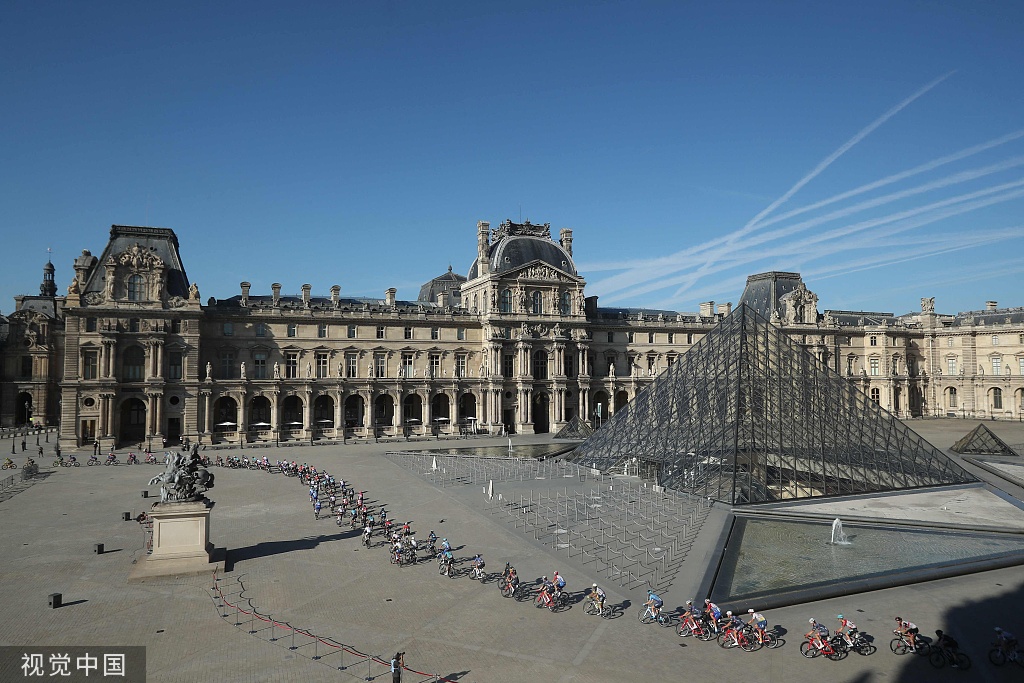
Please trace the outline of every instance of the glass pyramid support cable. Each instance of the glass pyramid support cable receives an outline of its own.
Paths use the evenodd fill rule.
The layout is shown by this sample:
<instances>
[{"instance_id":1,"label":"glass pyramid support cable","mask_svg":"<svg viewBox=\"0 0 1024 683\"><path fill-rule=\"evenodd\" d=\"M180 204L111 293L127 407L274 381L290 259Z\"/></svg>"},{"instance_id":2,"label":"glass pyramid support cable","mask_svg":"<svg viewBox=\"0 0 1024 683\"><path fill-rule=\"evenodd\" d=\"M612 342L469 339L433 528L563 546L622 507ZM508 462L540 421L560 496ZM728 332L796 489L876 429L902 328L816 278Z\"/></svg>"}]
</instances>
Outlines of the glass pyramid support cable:
<instances>
[{"instance_id":1,"label":"glass pyramid support cable","mask_svg":"<svg viewBox=\"0 0 1024 683\"><path fill-rule=\"evenodd\" d=\"M790 337L742 303L604 426L577 448L571 458L580 464L611 472L654 472L660 484L733 504L905 489L975 481L974 477L867 397L853 385L800 348Z\"/></svg>"},{"instance_id":2,"label":"glass pyramid support cable","mask_svg":"<svg viewBox=\"0 0 1024 683\"><path fill-rule=\"evenodd\" d=\"M554 435L553 439L563 439L582 440L588 438L594 433L593 429L577 416L574 416L567 422L565 426Z\"/></svg>"},{"instance_id":3,"label":"glass pyramid support cable","mask_svg":"<svg viewBox=\"0 0 1024 683\"><path fill-rule=\"evenodd\" d=\"M961 454L980 454L1010 456L1015 456L1019 454L983 424L978 424L974 429L955 443L951 450Z\"/></svg>"}]
</instances>

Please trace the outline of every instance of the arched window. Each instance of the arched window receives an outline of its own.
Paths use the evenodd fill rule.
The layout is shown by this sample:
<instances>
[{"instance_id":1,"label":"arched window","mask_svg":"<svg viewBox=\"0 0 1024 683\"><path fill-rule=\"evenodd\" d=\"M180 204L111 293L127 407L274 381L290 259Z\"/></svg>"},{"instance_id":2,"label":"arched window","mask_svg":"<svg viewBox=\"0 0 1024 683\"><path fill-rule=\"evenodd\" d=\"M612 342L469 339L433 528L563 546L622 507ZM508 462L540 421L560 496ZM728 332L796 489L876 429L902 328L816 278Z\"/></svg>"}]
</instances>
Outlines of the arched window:
<instances>
[{"instance_id":1,"label":"arched window","mask_svg":"<svg viewBox=\"0 0 1024 683\"><path fill-rule=\"evenodd\" d=\"M142 380L144 374L145 354L142 348L137 346L132 346L125 350L123 355L122 362L123 374L122 381L135 381Z\"/></svg>"},{"instance_id":2,"label":"arched window","mask_svg":"<svg viewBox=\"0 0 1024 683\"><path fill-rule=\"evenodd\" d=\"M566 291L561 294L560 301L560 313L563 315L568 315L570 311L571 300L570 293Z\"/></svg>"},{"instance_id":3,"label":"arched window","mask_svg":"<svg viewBox=\"0 0 1024 683\"><path fill-rule=\"evenodd\" d=\"M999 410L1003 409L1002 392L1000 388L994 388L992 391L992 410Z\"/></svg>"},{"instance_id":4,"label":"arched window","mask_svg":"<svg viewBox=\"0 0 1024 683\"><path fill-rule=\"evenodd\" d=\"M127 299L131 301L140 301L143 299L144 281L142 276L138 274L132 274L127 279Z\"/></svg>"},{"instance_id":5,"label":"arched window","mask_svg":"<svg viewBox=\"0 0 1024 683\"><path fill-rule=\"evenodd\" d=\"M506 288L500 293L499 312L504 313L512 313L512 295L511 290Z\"/></svg>"},{"instance_id":6,"label":"arched window","mask_svg":"<svg viewBox=\"0 0 1024 683\"><path fill-rule=\"evenodd\" d=\"M540 291L534 291L532 295L532 314L539 315L543 313L543 308L542 295Z\"/></svg>"},{"instance_id":7,"label":"arched window","mask_svg":"<svg viewBox=\"0 0 1024 683\"><path fill-rule=\"evenodd\" d=\"M877 388L872 388L870 391L871 400L878 404L880 403L880 390Z\"/></svg>"},{"instance_id":8,"label":"arched window","mask_svg":"<svg viewBox=\"0 0 1024 683\"><path fill-rule=\"evenodd\" d=\"M957 389L953 387L949 387L947 394L947 402L949 408L956 408L958 405L958 398Z\"/></svg>"}]
</instances>

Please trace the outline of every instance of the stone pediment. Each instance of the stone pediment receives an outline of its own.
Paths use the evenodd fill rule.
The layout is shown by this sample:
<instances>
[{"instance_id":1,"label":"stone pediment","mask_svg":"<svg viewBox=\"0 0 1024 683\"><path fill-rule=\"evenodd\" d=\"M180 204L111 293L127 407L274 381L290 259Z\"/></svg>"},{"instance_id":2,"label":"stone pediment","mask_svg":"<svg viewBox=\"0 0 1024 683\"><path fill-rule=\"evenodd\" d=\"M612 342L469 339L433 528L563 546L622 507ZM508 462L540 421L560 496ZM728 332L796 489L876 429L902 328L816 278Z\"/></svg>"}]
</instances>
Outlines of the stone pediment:
<instances>
[{"instance_id":1,"label":"stone pediment","mask_svg":"<svg viewBox=\"0 0 1024 683\"><path fill-rule=\"evenodd\" d=\"M153 250L145 248L139 242L112 258L116 265L126 266L136 270L144 269L161 268L165 266L164 262Z\"/></svg>"},{"instance_id":2,"label":"stone pediment","mask_svg":"<svg viewBox=\"0 0 1024 683\"><path fill-rule=\"evenodd\" d=\"M582 281L582 278L573 276L550 265L540 260L536 260L523 266L517 270L507 272L503 274L503 278L511 278L519 280L527 280L553 282L568 283L577 283Z\"/></svg>"}]
</instances>

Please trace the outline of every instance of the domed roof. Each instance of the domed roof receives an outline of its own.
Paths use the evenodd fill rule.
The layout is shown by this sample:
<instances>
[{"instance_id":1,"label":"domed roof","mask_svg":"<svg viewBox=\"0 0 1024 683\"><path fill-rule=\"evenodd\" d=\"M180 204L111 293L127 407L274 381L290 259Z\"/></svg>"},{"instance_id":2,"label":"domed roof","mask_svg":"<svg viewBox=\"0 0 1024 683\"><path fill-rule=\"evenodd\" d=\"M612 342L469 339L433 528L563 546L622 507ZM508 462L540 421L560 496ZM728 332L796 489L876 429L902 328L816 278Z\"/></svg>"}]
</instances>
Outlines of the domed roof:
<instances>
[{"instance_id":1,"label":"domed roof","mask_svg":"<svg viewBox=\"0 0 1024 683\"><path fill-rule=\"evenodd\" d=\"M515 270L529 263L539 260L559 270L575 276L577 272L571 256L560 244L548 238L516 235L498 238L489 248L490 272L498 275ZM479 276L477 259L475 259L469 271L468 279L473 280Z\"/></svg>"},{"instance_id":2,"label":"domed roof","mask_svg":"<svg viewBox=\"0 0 1024 683\"><path fill-rule=\"evenodd\" d=\"M438 294L442 292L452 295L457 295L462 283L466 281L466 278L460 274L454 273L450 265L447 272L438 276L421 286L417 301L436 303ZM457 299L449 302L454 305L458 303Z\"/></svg>"}]
</instances>

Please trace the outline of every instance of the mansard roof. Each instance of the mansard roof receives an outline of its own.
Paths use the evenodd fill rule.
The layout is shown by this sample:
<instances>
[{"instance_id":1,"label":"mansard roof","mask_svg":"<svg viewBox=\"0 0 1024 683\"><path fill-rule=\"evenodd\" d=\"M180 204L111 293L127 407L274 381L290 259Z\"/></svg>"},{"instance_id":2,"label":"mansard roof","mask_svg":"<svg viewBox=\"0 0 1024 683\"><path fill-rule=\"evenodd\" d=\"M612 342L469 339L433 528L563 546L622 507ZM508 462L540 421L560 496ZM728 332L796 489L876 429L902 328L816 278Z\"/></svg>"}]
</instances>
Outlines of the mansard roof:
<instances>
[{"instance_id":1,"label":"mansard roof","mask_svg":"<svg viewBox=\"0 0 1024 683\"><path fill-rule=\"evenodd\" d=\"M112 225L108 244L92 270L85 285L81 289L82 293L103 292L105 288L105 274L103 266L110 259L133 248L137 244L144 250L160 259L164 263L166 280L166 290L169 297L177 296L186 299L190 296L188 279L180 258L178 240L173 230L166 228L135 226Z\"/></svg>"},{"instance_id":2,"label":"mansard roof","mask_svg":"<svg viewBox=\"0 0 1024 683\"><path fill-rule=\"evenodd\" d=\"M578 276L572 257L559 243L550 238L550 224L536 226L527 221L521 224L504 221L499 228L493 231L495 239L489 246L490 273L499 275L516 270L534 261L540 261L573 276ZM473 280L479 276L478 263L475 259L469 271L468 279Z\"/></svg>"},{"instance_id":3,"label":"mansard roof","mask_svg":"<svg viewBox=\"0 0 1024 683\"><path fill-rule=\"evenodd\" d=\"M311 296L309 310L329 311L333 310L350 311L416 313L460 315L469 313L458 308L450 309L441 307L434 303L423 301L396 301L394 306L389 306L384 299L363 297L339 297L337 308L329 297ZM211 298L205 308L212 313L222 312L226 313L247 310L270 309L274 307L273 296L267 295L250 295L247 300L247 306L243 306L241 294L225 299ZM283 295L279 297L278 309L286 310L304 310L306 307L301 295Z\"/></svg>"},{"instance_id":4,"label":"mansard roof","mask_svg":"<svg viewBox=\"0 0 1024 683\"><path fill-rule=\"evenodd\" d=\"M460 274L454 273L450 265L447 272L433 279L421 286L418 298L418 301L436 303L438 294L444 292L451 296L453 292L459 292L462 284L467 281L466 277ZM455 303L450 300L449 303Z\"/></svg>"},{"instance_id":5,"label":"mansard roof","mask_svg":"<svg viewBox=\"0 0 1024 683\"><path fill-rule=\"evenodd\" d=\"M796 290L803 284L800 273L791 272L772 271L748 276L745 288L740 298L738 305L745 305L765 319L770 319L773 312L777 310L781 313L779 301L784 295Z\"/></svg>"}]
</instances>

